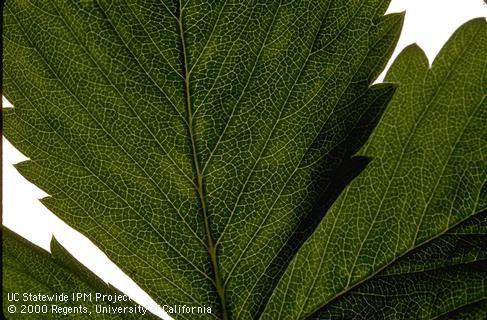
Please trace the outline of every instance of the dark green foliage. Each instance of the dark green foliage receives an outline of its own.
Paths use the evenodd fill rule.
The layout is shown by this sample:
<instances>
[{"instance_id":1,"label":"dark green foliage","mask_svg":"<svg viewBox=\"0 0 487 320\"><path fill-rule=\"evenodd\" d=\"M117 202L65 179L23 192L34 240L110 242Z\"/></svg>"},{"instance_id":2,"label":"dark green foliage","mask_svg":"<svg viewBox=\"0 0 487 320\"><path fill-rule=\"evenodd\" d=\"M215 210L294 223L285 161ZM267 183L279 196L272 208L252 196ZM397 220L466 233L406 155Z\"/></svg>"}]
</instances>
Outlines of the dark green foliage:
<instances>
[{"instance_id":1,"label":"dark green foliage","mask_svg":"<svg viewBox=\"0 0 487 320\"><path fill-rule=\"evenodd\" d=\"M31 160L16 165L22 175L51 195L41 201L55 214L88 237L159 303L211 307L213 315L173 315L183 319L294 319L338 315L348 301L371 302L349 291L380 276L401 257L405 268L442 268L450 265L426 248L420 260L408 255L486 207L485 108L487 29L484 20L471 21L454 36L430 69L420 49L411 46L397 60L387 78L388 84L372 85L394 49L403 22L403 14L384 15L389 0L268 1L143 0L8 1L4 15L4 93L15 107L4 111L5 137ZM472 287L472 298L452 302L435 312L450 312L485 295L484 282ZM474 255L459 256L459 280L485 255L480 246ZM392 297L392 278L372 287ZM393 311L424 318L423 308ZM438 286L425 274L421 281L432 290ZM441 284L463 293L460 281ZM387 315L388 302L369 312ZM485 273L471 273L485 280ZM383 115L397 86L397 92ZM364 171L346 186L371 161Z\"/></svg>"}]
</instances>

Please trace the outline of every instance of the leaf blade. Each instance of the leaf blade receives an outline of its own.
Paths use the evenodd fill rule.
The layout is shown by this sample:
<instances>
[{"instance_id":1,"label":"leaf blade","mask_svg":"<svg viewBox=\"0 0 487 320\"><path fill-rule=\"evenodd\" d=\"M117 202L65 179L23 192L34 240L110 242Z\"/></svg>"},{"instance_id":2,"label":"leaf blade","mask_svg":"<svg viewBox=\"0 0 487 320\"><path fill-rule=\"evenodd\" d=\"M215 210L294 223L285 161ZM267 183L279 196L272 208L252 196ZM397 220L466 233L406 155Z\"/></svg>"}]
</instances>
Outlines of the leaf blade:
<instances>
[{"instance_id":1,"label":"leaf blade","mask_svg":"<svg viewBox=\"0 0 487 320\"><path fill-rule=\"evenodd\" d=\"M399 83L400 88L387 112L362 153L374 157L372 163L357 180L352 183L325 218L317 231L303 247L274 293L263 319L284 307L286 311L282 318L295 318L306 317L348 291L356 285L373 276L393 261L416 246L427 241L485 207L485 159L482 152L485 146L478 134L485 135L485 128L482 124L485 119L485 94L477 89L485 85L485 59L481 59L483 46L476 41L487 36L484 19L476 19L460 28L445 47L429 72L426 58L415 45L407 49L396 61L387 78ZM436 91L436 83L448 85L448 90ZM408 156L400 167L405 150L409 146ZM380 177L389 177L381 184ZM456 82L463 84L456 87Z\"/></svg>"},{"instance_id":2,"label":"leaf blade","mask_svg":"<svg viewBox=\"0 0 487 320\"><path fill-rule=\"evenodd\" d=\"M215 265L220 268L229 294L229 308L247 318L255 317L261 307L261 299L275 283L275 279L262 286L256 286L258 279L267 277L266 271L306 213L305 203L315 196L306 194L315 178L318 166L327 167L323 180L328 181L351 152L342 142L348 140L355 148L364 137L355 137L350 142L348 130L364 125L361 113L354 113L357 101L365 104L377 88L369 89L370 84L384 65L397 39L402 22L402 16L382 17L388 3L384 0L316 2L312 1L224 2L188 1L183 3L156 1L122 3L110 1L69 2L54 0L41 4L18 1L8 2L5 15L5 93L15 108L5 113L5 132L8 139L32 160L17 165L19 172L51 195L42 201L50 210L84 233L153 296L169 303L204 304L220 310L215 283ZM211 258L212 246L205 240L209 235L220 240L218 251ZM241 299L240 287L251 282L256 291ZM201 215L202 203L208 203L207 219ZM248 257L259 257L260 264L249 265ZM256 234L250 225L261 225L265 231ZM390 90L384 87L381 99L388 99ZM286 182L295 183L297 192L286 187ZM225 317L225 311L215 311L214 317ZM383 108L384 100L374 107ZM276 245L266 246L270 239ZM254 213L269 212L258 217ZM193 104L188 111L189 97Z\"/></svg>"},{"instance_id":3,"label":"leaf blade","mask_svg":"<svg viewBox=\"0 0 487 320\"><path fill-rule=\"evenodd\" d=\"M393 319L399 317L417 317L429 319L445 318L452 317L456 314L466 316L471 313L473 318L481 318L482 308L475 306L484 300L487 289L486 276L483 269L485 265L487 253L485 249L486 235L469 232L469 227L486 220L486 212L475 215L449 232L409 253L378 274L378 275L355 288L327 308L317 312L309 318L316 319L329 319L370 318Z\"/></svg>"},{"instance_id":4,"label":"leaf blade","mask_svg":"<svg viewBox=\"0 0 487 320\"><path fill-rule=\"evenodd\" d=\"M87 315L94 319L157 319L151 313L141 312L140 306L130 301L117 303L107 302L101 302L95 298L96 294L115 296L119 296L120 292L104 282L76 260L53 238L51 242L51 253L45 251L34 245L4 227L2 233L3 283L2 287L3 295L4 315L9 315L9 319L25 319L26 315L31 318L64 319L67 313L75 319L85 319ZM36 295L53 296L63 294L67 296L67 300L38 302L34 301L25 301L23 297L17 302L8 300L6 295L11 293ZM95 311L96 305L107 307L129 307L131 311L120 313L107 313ZM30 312L25 309L23 313L19 304L25 304L40 305L48 305L47 312ZM76 301L73 296L78 293L85 294L90 296L89 300L83 300ZM10 305L17 306L17 312L11 312L6 308ZM77 311L66 311L70 308Z\"/></svg>"}]
</instances>

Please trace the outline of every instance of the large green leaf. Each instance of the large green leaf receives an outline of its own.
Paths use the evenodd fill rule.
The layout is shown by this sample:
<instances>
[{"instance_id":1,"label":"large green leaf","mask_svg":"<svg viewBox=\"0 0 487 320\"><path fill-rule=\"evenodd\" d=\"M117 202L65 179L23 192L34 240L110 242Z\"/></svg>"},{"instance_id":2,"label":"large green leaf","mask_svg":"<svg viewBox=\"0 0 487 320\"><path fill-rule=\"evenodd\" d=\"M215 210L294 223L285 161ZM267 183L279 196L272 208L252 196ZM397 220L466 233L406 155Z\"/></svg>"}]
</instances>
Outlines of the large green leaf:
<instances>
[{"instance_id":1,"label":"large green leaf","mask_svg":"<svg viewBox=\"0 0 487 320\"><path fill-rule=\"evenodd\" d=\"M478 238L479 243L471 248L473 253L447 259L433 246L414 258L406 254L448 232L451 228L487 207L486 186L487 103L485 98L487 85L487 25L485 19L476 19L461 27L443 49L430 69L424 53L415 45L409 47L397 58L385 80L397 83L399 88L376 130L360 154L371 157L371 163L362 173L340 196L314 233L296 255L273 294L263 315L263 319L295 319L336 316L347 312L337 311L341 306L352 313L359 310L359 315L372 309L378 318L428 318L438 316L487 297L486 273L477 269L480 260L485 260L485 237ZM402 257L407 260L389 270L385 269ZM370 279L370 283L348 296L355 287ZM473 262L459 268L453 264ZM442 238L451 246L454 239ZM478 225L481 233L485 234L485 227ZM386 273L406 273L392 276ZM360 307L350 307L358 302ZM434 271L443 266L448 268Z\"/></svg>"},{"instance_id":2,"label":"large green leaf","mask_svg":"<svg viewBox=\"0 0 487 320\"><path fill-rule=\"evenodd\" d=\"M77 261L53 238L51 242L51 254L33 245L9 230L4 228L2 232L2 264L3 314L9 319L66 319L66 317L73 319L157 319L145 309L125 298L118 302L107 300L122 297L121 293L98 278ZM17 301L8 301L9 294L18 294ZM85 295L77 300L72 296L80 293ZM29 298L29 295L36 296L42 298ZM38 309L28 308L35 305ZM65 297L60 299L61 295Z\"/></svg>"},{"instance_id":3,"label":"large green leaf","mask_svg":"<svg viewBox=\"0 0 487 320\"><path fill-rule=\"evenodd\" d=\"M300 241L305 238L299 229L315 209L322 206L322 197L342 163L359 148L393 93L392 85L370 86L388 60L400 31L403 15L383 16L389 0L267 1L182 1L152 0L123 2L106 0L64 1L59 0L39 1L12 0L6 3L4 19L4 93L15 107L4 114L5 136L31 160L16 165L21 174L50 194L42 202L57 215L87 236L159 303L213 307L213 317L247 319L255 317L260 313ZM192 315L188 318L212 318L207 315Z\"/></svg>"}]
</instances>

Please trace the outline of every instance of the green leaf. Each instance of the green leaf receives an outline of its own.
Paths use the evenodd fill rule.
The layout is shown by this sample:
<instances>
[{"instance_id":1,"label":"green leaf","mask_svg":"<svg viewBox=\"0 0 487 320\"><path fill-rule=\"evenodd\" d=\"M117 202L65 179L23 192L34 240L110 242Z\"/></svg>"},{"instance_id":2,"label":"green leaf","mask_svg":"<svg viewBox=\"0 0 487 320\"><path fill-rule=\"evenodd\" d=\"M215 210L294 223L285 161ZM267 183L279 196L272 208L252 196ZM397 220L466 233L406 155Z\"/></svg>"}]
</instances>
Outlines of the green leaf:
<instances>
[{"instance_id":1,"label":"green leaf","mask_svg":"<svg viewBox=\"0 0 487 320\"><path fill-rule=\"evenodd\" d=\"M407 257L415 248L431 242L474 214L486 208L486 140L487 103L485 97L487 61L484 54L487 50L487 29L485 19L476 19L462 26L449 41L430 68L423 52L415 45L408 47L397 59L385 79L398 84L399 88L376 130L360 154L371 157L372 161L364 171L340 196L314 233L296 255L273 294L262 319L298 319L324 316L337 310L344 299L352 299L361 311L373 309L376 302L376 314L388 314L393 318L405 313L406 318L429 318L428 313L438 316L486 297L486 273L475 268L478 262L456 267L450 265L485 259L485 236L481 236L482 246L473 245L473 255L453 256L446 260L442 253L434 250L440 256L433 260L427 250L418 257ZM360 296L360 289L347 298L352 289L365 282L364 291L386 296L377 298ZM388 270L392 274L402 270L405 275L387 276L387 267L402 258L408 259ZM480 230L485 235L485 225L469 226L467 230ZM404 301L419 305L405 310ZM445 237L441 240L453 245L452 240ZM437 293L439 301L435 302L432 293ZM381 271L386 273L381 280Z\"/></svg>"},{"instance_id":2,"label":"green leaf","mask_svg":"<svg viewBox=\"0 0 487 320\"><path fill-rule=\"evenodd\" d=\"M442 318L449 319L458 313L458 318L485 319L485 310L482 306L487 294L487 274L485 267L487 260L487 251L485 247L487 240L487 233L472 232L471 226L487 223L487 212L474 215L461 225L415 250L397 261L370 280L359 286L325 309L317 312L311 319L385 319L410 318L433 319Z\"/></svg>"},{"instance_id":3,"label":"green leaf","mask_svg":"<svg viewBox=\"0 0 487 320\"><path fill-rule=\"evenodd\" d=\"M71 1L51 0L42 2L13 0L6 3L4 18L4 93L15 107L4 112L5 137L31 160L16 165L24 176L51 195L41 201L54 213L87 236L159 303L212 307L212 315L193 315L189 318L251 319L259 315L296 248L302 240L300 227L322 203L324 194L340 166L360 147L390 99L393 85L370 86L386 63L400 34L402 14L383 16L389 0L269 1L120 1L98 0Z\"/></svg>"},{"instance_id":4,"label":"green leaf","mask_svg":"<svg viewBox=\"0 0 487 320\"><path fill-rule=\"evenodd\" d=\"M51 254L37 247L4 227L2 233L2 266L3 314L10 319L66 319L67 315L72 319L135 319L158 319L132 301L108 302L109 298L120 297L121 293L98 278L75 259L53 238L51 242ZM118 313L97 313L97 306L111 310L117 308ZM52 299L43 301L24 298L24 294ZM18 301L8 301L8 294L18 293ZM21 306L46 306L46 309L33 310ZM72 294L85 294L83 300L76 301ZM16 311L11 313L11 306L16 307ZM66 297L56 301L61 295ZM106 301L102 301L104 295Z\"/></svg>"}]
</instances>

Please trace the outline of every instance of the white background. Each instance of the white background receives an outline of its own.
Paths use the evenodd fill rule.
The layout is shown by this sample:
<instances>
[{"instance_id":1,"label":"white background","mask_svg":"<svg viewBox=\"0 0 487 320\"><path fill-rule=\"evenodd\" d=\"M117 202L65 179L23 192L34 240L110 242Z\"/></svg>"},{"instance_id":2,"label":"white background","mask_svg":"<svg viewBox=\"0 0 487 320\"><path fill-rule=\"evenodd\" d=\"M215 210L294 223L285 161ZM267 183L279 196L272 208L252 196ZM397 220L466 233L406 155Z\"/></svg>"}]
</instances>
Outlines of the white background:
<instances>
[{"instance_id":1,"label":"white background","mask_svg":"<svg viewBox=\"0 0 487 320\"><path fill-rule=\"evenodd\" d=\"M75 257L106 281L111 283L156 314L166 319L170 319L157 305L152 299L110 261L102 252L83 236L69 227L40 204L38 199L46 196L46 194L28 182L14 169L11 165L27 159L13 147L3 138L3 224L34 243L48 250L51 238L53 234ZM457 28L467 21L473 18L487 15L487 5L481 0L393 0L388 12L398 12L406 10L406 17L403 31L393 58L405 47L410 44L416 42L422 47L431 62L443 45ZM11 107L7 100L3 99L3 107Z\"/></svg>"}]
</instances>

